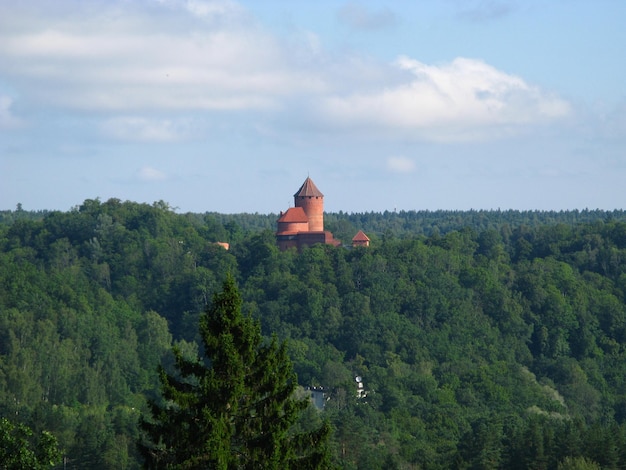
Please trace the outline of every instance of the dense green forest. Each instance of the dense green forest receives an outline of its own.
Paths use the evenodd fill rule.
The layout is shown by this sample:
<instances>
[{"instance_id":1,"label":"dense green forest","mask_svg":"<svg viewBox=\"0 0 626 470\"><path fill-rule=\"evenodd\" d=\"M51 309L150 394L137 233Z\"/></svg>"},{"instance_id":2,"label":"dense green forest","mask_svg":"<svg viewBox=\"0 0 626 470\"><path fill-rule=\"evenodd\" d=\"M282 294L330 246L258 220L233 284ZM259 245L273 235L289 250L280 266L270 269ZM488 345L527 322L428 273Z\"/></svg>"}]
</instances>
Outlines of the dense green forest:
<instances>
[{"instance_id":1,"label":"dense green forest","mask_svg":"<svg viewBox=\"0 0 626 470\"><path fill-rule=\"evenodd\" d=\"M191 355L199 354L199 316L229 273L234 275L243 299L243 309L261 321L262 335L286 340L300 386L324 387L328 396L323 412L310 407L299 427L313 426L328 418L333 426L331 441L335 465L348 469L400 468L429 469L458 468L546 469L626 467L626 212L620 211L519 212L515 211L458 211L328 214L326 226L340 239L348 240L361 228L372 238L372 247L355 249L316 246L299 253L278 251L273 238L275 215L178 214L165 203L143 204L114 200L88 200L69 212L0 211L0 416L39 435L44 430L57 438L67 468L140 468L141 460L136 446L139 419L159 390L158 365L173 367L172 345ZM356 375L361 377L365 393L357 396ZM216 241L230 242L230 250L223 249Z\"/></svg>"}]
</instances>

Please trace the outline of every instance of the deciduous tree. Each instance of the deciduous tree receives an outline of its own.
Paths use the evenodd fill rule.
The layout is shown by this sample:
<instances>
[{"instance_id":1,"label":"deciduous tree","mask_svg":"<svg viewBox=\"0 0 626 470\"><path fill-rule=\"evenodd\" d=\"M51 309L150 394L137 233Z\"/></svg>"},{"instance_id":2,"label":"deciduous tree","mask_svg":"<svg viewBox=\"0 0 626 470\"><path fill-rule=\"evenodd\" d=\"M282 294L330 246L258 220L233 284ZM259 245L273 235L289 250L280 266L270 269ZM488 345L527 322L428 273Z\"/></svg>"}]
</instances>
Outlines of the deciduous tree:
<instances>
[{"instance_id":1,"label":"deciduous tree","mask_svg":"<svg viewBox=\"0 0 626 470\"><path fill-rule=\"evenodd\" d=\"M12 470L31 469L35 470L49 468L60 461L61 455L57 445L57 440L50 432L42 431L38 436L28 427L22 424L15 424L4 418L0 418L0 469Z\"/></svg>"}]
</instances>

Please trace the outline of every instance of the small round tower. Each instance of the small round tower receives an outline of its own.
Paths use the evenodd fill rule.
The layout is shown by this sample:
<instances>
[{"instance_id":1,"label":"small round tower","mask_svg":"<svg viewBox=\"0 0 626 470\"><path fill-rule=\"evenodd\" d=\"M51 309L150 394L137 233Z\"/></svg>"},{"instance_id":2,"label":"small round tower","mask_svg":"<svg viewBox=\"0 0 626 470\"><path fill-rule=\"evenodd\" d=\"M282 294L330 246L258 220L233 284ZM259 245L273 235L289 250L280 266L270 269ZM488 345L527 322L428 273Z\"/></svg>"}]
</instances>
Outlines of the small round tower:
<instances>
[{"instance_id":1,"label":"small round tower","mask_svg":"<svg viewBox=\"0 0 626 470\"><path fill-rule=\"evenodd\" d=\"M301 207L307 216L309 221L309 231L324 231L323 214L324 210L323 205L323 195L315 185L311 179L308 177L298 191L294 195L294 203L295 207Z\"/></svg>"}]
</instances>

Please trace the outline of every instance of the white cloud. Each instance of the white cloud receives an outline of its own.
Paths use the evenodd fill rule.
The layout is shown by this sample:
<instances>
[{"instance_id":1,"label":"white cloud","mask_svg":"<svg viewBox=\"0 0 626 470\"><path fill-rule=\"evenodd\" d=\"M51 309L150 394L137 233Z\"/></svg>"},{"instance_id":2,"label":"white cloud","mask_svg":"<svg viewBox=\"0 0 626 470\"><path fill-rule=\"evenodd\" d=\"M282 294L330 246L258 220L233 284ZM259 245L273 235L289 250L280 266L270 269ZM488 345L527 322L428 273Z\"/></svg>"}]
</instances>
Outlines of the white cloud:
<instances>
[{"instance_id":1,"label":"white cloud","mask_svg":"<svg viewBox=\"0 0 626 470\"><path fill-rule=\"evenodd\" d=\"M269 108L276 106L280 97L320 87L307 74L290 67L284 51L278 40L250 21L233 2L188 2L168 2L139 11L132 4L112 3L97 14L87 9L80 10L68 19L53 9L41 7L40 17L34 18L31 10L23 19L18 6L12 12L16 26L10 27L11 14L0 20L0 61L3 65L3 75L29 89L27 94L40 102L83 110L202 109L232 109Z\"/></svg>"},{"instance_id":2,"label":"white cloud","mask_svg":"<svg viewBox=\"0 0 626 470\"><path fill-rule=\"evenodd\" d=\"M167 175L163 172L157 169L153 168L149 166L144 166L138 171L137 176L140 180L148 182L155 182L162 181L167 179Z\"/></svg>"},{"instance_id":3,"label":"white cloud","mask_svg":"<svg viewBox=\"0 0 626 470\"><path fill-rule=\"evenodd\" d=\"M160 0L151 3L116 1L95 4L66 0L51 5L42 0L32 0L37 9L17 2L0 17L0 78L15 87L30 109L52 105L61 110L102 113L108 118L101 126L105 134L116 139L170 142L194 136L186 123L178 119L148 119L140 116L207 112L257 111L282 118L291 125L298 120L307 122L307 132L366 128L383 134L398 133L410 139L455 140L491 138L514 133L526 126L561 118L569 113L568 103L482 61L459 57L449 64L429 65L404 56L393 64L374 63L355 55L334 56L325 51L315 33L303 35L297 44L282 41L256 24L243 7L232 1ZM342 12L355 26L370 27L390 21L388 11L372 12L349 3ZM0 103L0 124L9 122L10 104Z\"/></svg>"},{"instance_id":4,"label":"white cloud","mask_svg":"<svg viewBox=\"0 0 626 470\"><path fill-rule=\"evenodd\" d=\"M163 119L151 119L140 117L131 117L127 116L112 118L104 121L101 127L104 134L117 140L147 142L173 142L182 140L189 137L193 134L191 121L186 119L179 120Z\"/></svg>"},{"instance_id":5,"label":"white cloud","mask_svg":"<svg viewBox=\"0 0 626 470\"><path fill-rule=\"evenodd\" d=\"M182 2L183 6L189 11L195 15L201 18L214 21L218 21L227 18L232 18L236 20L246 13L240 5L233 1L223 0L212 1L208 0L187 0ZM181 2L172 2L176 4Z\"/></svg>"},{"instance_id":6,"label":"white cloud","mask_svg":"<svg viewBox=\"0 0 626 470\"><path fill-rule=\"evenodd\" d=\"M527 84L523 79L498 70L482 61L459 57L447 65L427 65L413 59L402 57L395 63L398 68L410 72L410 80L403 83L366 92L357 92L350 95L328 97L322 106L323 112L339 126L365 126L382 130L404 131L423 138L438 140L461 140L493 137L510 133L512 128L539 123L564 117L570 113L569 103Z\"/></svg>"},{"instance_id":7,"label":"white cloud","mask_svg":"<svg viewBox=\"0 0 626 470\"><path fill-rule=\"evenodd\" d=\"M21 125L21 120L14 116L11 110L12 105L14 101L9 97L0 95L0 129L11 129L17 127Z\"/></svg>"},{"instance_id":8,"label":"white cloud","mask_svg":"<svg viewBox=\"0 0 626 470\"><path fill-rule=\"evenodd\" d=\"M412 173L415 169L415 162L407 157L399 156L392 156L387 159L387 169L392 172L399 173Z\"/></svg>"}]
</instances>

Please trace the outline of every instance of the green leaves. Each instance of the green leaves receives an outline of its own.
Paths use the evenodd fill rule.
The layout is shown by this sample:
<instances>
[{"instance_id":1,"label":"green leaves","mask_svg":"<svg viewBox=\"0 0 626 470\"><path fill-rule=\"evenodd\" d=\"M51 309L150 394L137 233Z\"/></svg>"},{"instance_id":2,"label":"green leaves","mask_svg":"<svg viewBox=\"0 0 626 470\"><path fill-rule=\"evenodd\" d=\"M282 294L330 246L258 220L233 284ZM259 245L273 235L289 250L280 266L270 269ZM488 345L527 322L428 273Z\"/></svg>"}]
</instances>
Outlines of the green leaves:
<instances>
[{"instance_id":1,"label":"green leaves","mask_svg":"<svg viewBox=\"0 0 626 470\"><path fill-rule=\"evenodd\" d=\"M588 211L559 213L475 211L405 212L331 215L327 219L350 237L360 227L373 237L370 249L356 250L319 246L296 253L276 250L273 215L176 214L168 205L94 200L68 213L12 213L0 221L0 416L18 417L37 437L43 428L55 434L68 457L68 466L84 468L136 468L140 460L133 452L138 429L135 423L146 396L154 397L152 428L164 436L148 450L163 465L174 465L169 453L176 442L189 442L190 453L180 460L190 467L245 465L243 454L277 467L280 456L302 467L328 455L314 443L330 441L335 461L349 468L436 468L493 466L499 456L500 468L600 464L605 468L624 466L626 441L626 230L623 212ZM300 414L302 402L291 400L296 380L283 341L286 337L301 385L324 386L329 401L323 413L311 408ZM232 277L216 296L209 312L201 313L229 271L241 285L241 295ZM356 399L354 375L363 376L368 392L367 400ZM335 430L331 439L321 422L329 418ZM215 240L231 242L230 251L214 244ZM164 364L160 378L154 369Z\"/></svg>"},{"instance_id":2,"label":"green leaves","mask_svg":"<svg viewBox=\"0 0 626 470\"><path fill-rule=\"evenodd\" d=\"M287 351L286 343L279 343L275 337L268 343L263 342L259 323L241 312L242 301L233 278L228 276L221 291L214 295L213 302L201 318L199 327L206 358L188 358L175 348L176 372L170 375L160 368L161 385L164 403L151 402L152 417L145 418L142 424L145 434L140 446L148 468L257 468L278 469L289 468L293 465L306 468L324 468L329 462L324 446L328 435L328 428L310 433L291 435L289 431L294 425L300 412L308 405L308 401L295 399L296 378Z\"/></svg>"},{"instance_id":3,"label":"green leaves","mask_svg":"<svg viewBox=\"0 0 626 470\"><path fill-rule=\"evenodd\" d=\"M36 434L29 428L22 424L15 424L4 418L0 418L0 468L8 470L36 470L49 468L61 461L61 454L58 447L56 438L50 433L46 431Z\"/></svg>"}]
</instances>

